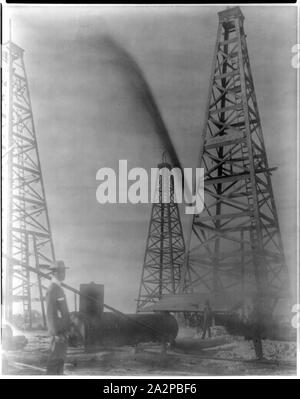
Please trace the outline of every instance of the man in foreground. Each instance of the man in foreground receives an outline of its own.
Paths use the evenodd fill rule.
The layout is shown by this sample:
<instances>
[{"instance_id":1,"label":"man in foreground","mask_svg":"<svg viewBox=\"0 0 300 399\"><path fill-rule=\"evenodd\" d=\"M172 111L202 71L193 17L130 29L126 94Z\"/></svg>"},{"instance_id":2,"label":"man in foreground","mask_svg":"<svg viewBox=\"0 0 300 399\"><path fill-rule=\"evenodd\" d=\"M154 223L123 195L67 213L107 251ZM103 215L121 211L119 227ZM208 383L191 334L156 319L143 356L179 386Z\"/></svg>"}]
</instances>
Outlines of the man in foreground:
<instances>
[{"instance_id":1,"label":"man in foreground","mask_svg":"<svg viewBox=\"0 0 300 399\"><path fill-rule=\"evenodd\" d=\"M65 357L66 359L68 333L70 325L70 318L65 294L61 284L64 280L66 267L63 261L58 261L49 269L52 271L53 275L50 285L48 288L46 296L46 311L48 331L51 337L50 350L47 367L47 374L54 375L63 375Z\"/></svg>"}]
</instances>

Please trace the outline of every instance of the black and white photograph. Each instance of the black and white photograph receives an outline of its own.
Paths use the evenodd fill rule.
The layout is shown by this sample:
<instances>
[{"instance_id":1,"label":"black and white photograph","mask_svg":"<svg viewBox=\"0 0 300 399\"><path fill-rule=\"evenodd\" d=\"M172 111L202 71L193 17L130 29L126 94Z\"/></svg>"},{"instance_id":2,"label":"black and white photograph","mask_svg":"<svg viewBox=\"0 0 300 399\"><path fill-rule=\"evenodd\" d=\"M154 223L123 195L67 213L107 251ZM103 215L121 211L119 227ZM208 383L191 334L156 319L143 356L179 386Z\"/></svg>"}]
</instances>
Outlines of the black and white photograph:
<instances>
[{"instance_id":1,"label":"black and white photograph","mask_svg":"<svg viewBox=\"0 0 300 399\"><path fill-rule=\"evenodd\" d=\"M117 377L201 378L214 377L281 377L294 378L298 375L300 310L299 297L299 71L300 65L299 8L296 4L276 5L153 5L39 5L3 4L2 10L2 187L1 376L11 378L42 376L46 378ZM109 385L104 393L137 394L135 390L123 392Z\"/></svg>"}]
</instances>

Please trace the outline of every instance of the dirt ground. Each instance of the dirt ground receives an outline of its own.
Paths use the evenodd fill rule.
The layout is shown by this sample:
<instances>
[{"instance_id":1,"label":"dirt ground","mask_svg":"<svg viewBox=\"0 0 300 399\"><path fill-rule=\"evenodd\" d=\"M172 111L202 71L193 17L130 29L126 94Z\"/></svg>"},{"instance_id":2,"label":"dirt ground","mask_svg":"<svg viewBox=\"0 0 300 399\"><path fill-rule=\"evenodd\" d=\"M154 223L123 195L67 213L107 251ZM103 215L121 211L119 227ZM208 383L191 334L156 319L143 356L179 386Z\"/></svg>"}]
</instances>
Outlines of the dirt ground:
<instances>
[{"instance_id":1,"label":"dirt ground","mask_svg":"<svg viewBox=\"0 0 300 399\"><path fill-rule=\"evenodd\" d=\"M168 349L166 354L161 354L161 347L156 344L141 344L136 348L128 346L109 348L98 348L88 352L82 348L69 348L65 368L65 375L84 375L99 376L108 375L133 376L137 375L194 376L249 375L296 375L296 344L292 342L271 341L267 340L263 342L265 360L260 362L256 361L252 342L227 335L221 330L216 329L211 339L201 340L193 329L182 329L179 333L176 348ZM29 343L21 350L3 352L2 361L2 373L6 375L44 375L45 371L48 353L49 338L44 331L25 333Z\"/></svg>"}]
</instances>

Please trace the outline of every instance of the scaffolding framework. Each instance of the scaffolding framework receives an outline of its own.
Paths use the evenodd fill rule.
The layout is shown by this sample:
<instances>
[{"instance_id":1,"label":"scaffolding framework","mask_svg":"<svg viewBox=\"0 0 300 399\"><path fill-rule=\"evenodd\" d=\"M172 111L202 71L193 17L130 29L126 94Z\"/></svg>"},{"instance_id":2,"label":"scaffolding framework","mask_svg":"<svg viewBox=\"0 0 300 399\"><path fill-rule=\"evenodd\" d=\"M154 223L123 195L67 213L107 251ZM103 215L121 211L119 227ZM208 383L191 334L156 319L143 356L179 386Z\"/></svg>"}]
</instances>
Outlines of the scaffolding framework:
<instances>
[{"instance_id":1,"label":"scaffolding framework","mask_svg":"<svg viewBox=\"0 0 300 399\"><path fill-rule=\"evenodd\" d=\"M269 168L251 70L244 28L244 17L239 7L233 7L218 13L219 21L204 126L201 137L199 160L199 167L204 167L205 179L205 191L204 208L202 213L193 216L189 235L182 279L181 291L206 293L210 297L234 297L243 299L248 296L257 294L271 296L273 309L280 297L285 296L288 291L288 277L271 180L271 175L273 168Z\"/></svg>"},{"instance_id":2,"label":"scaffolding framework","mask_svg":"<svg viewBox=\"0 0 300 399\"><path fill-rule=\"evenodd\" d=\"M144 308L155 303L165 295L176 294L179 290L181 279L182 266L184 261L185 247L181 221L178 206L175 200L174 183L174 176L170 173L171 169L170 164L163 162L158 165L159 173L155 196L157 196L153 203L145 253L141 280L137 304L137 312L141 312Z\"/></svg>"},{"instance_id":3,"label":"scaffolding framework","mask_svg":"<svg viewBox=\"0 0 300 399\"><path fill-rule=\"evenodd\" d=\"M42 268L47 274L47 270L55 260L54 248L52 239L39 155L29 90L24 61L24 51L10 40L2 48L3 68L2 95L2 126L3 136L2 161L3 173L2 177L3 191L3 259L4 291L3 301L5 318L9 321L13 322L14 309L17 304L21 304L25 322L25 328L32 328L34 302L36 302L41 311L45 327L45 312L44 305L45 287L39 274L28 270L28 266L38 271ZM17 305L17 311L22 310Z\"/></svg>"}]
</instances>

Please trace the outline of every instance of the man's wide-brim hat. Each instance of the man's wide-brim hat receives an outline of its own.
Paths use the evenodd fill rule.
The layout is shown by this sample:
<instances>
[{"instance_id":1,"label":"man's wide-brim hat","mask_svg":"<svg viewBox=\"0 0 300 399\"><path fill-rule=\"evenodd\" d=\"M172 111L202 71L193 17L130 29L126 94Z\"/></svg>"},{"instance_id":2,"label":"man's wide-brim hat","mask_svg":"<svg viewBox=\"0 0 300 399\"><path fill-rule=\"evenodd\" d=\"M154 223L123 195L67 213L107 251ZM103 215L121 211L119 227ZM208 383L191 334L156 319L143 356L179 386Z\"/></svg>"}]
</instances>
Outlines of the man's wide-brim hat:
<instances>
[{"instance_id":1,"label":"man's wide-brim hat","mask_svg":"<svg viewBox=\"0 0 300 399\"><path fill-rule=\"evenodd\" d=\"M49 268L49 270L55 271L69 269L69 267L66 267L63 261L56 261L56 262L52 264Z\"/></svg>"}]
</instances>

